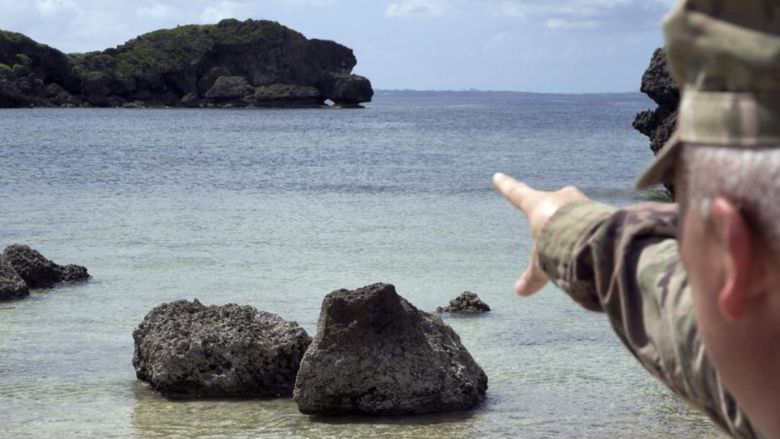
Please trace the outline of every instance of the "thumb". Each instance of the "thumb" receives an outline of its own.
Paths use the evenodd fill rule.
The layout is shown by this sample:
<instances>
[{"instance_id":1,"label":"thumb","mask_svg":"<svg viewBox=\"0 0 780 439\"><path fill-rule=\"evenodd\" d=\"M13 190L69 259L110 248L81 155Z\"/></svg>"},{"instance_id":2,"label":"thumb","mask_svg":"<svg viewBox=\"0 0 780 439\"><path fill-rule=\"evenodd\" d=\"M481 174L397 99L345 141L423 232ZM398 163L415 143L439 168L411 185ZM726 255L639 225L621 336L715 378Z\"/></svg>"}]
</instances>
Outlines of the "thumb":
<instances>
[{"instance_id":1,"label":"thumb","mask_svg":"<svg viewBox=\"0 0 780 439\"><path fill-rule=\"evenodd\" d=\"M532 250L532 260L530 265L524 272L516 283L515 286L515 292L519 295L525 297L531 296L543 288L549 280L546 274L539 267L535 243Z\"/></svg>"}]
</instances>

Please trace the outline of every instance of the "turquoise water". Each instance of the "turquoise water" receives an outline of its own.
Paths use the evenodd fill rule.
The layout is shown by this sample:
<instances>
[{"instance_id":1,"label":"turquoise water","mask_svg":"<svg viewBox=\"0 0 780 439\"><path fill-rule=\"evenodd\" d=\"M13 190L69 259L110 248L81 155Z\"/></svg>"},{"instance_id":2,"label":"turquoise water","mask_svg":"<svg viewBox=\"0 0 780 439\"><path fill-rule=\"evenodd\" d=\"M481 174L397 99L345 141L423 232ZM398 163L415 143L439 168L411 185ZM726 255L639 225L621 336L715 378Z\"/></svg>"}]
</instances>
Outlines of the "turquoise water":
<instances>
[{"instance_id":1,"label":"turquoise water","mask_svg":"<svg viewBox=\"0 0 780 439\"><path fill-rule=\"evenodd\" d=\"M513 280L528 262L528 229L522 218L491 189L490 177L497 169L547 189L575 183L596 199L623 205L637 201L630 184L651 158L644 139L630 128L633 114L652 105L640 95L557 96L490 93L383 93L366 110L0 110L0 245L26 242L57 262L87 265L94 279L88 284L34 292L30 298L0 306L0 437L432 437L713 437L719 434L707 420L686 408L640 367L612 333L604 316L584 311L551 286L530 300L512 295ZM421 309L432 310L466 289L477 292L495 311L482 318L447 318L490 379L487 402L474 412L443 416L379 419L353 418L319 419L301 415L290 399L167 402L136 381L132 364L132 330L151 308L164 301L196 297L207 304L245 303L299 322L313 335L322 297L335 288L354 288L379 281L393 283L400 293Z\"/></svg>"}]
</instances>

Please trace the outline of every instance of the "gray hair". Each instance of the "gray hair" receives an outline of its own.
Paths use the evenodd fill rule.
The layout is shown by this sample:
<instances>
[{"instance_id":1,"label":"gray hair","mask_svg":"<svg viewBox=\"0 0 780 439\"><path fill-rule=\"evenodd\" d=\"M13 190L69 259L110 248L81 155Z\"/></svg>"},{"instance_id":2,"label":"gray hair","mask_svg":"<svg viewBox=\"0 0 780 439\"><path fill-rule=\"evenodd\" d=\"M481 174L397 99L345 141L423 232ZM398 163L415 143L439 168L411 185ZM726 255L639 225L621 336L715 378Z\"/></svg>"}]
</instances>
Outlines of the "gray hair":
<instances>
[{"instance_id":1,"label":"gray hair","mask_svg":"<svg viewBox=\"0 0 780 439\"><path fill-rule=\"evenodd\" d=\"M756 149L732 148L686 144L682 152L682 170L678 177L683 179L679 195L690 209L699 209L706 219L709 214L709 204L715 197L722 196L728 198L739 206L758 233L767 240L772 251L776 254L780 254L780 148L764 148Z\"/></svg>"}]
</instances>

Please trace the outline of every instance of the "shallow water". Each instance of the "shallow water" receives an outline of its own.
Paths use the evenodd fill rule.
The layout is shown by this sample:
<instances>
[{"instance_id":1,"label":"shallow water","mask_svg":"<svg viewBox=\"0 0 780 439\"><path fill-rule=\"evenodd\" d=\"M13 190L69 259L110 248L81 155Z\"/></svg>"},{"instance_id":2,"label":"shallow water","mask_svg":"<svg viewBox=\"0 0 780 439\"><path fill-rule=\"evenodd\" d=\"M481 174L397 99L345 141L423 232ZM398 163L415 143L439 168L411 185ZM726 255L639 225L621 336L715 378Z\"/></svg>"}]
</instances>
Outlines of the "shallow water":
<instances>
[{"instance_id":1,"label":"shallow water","mask_svg":"<svg viewBox=\"0 0 780 439\"><path fill-rule=\"evenodd\" d=\"M584 311L551 286L532 299L517 299L511 292L515 277L528 261L529 238L526 223L491 189L490 176L498 169L546 189L574 183L599 200L620 204L635 202L632 180L651 158L644 139L630 128L633 114L652 105L640 95L554 96L490 93L380 93L367 110L2 110L0 114L0 245L26 242L57 262L85 264L94 278L88 284L35 292L26 300L0 304L0 437L432 437L717 437L713 424L682 404L644 371L613 335L604 316ZM491 379L486 403L476 411L455 415L381 419L359 418L319 419L301 415L290 399L167 402L136 381L132 364L132 330L152 307L164 301L196 297L207 304L250 304L298 322L313 335L322 297L338 287L354 288L378 281L394 283L400 293L421 309L432 310L466 289L477 292L495 311L480 318L446 318Z\"/></svg>"}]
</instances>

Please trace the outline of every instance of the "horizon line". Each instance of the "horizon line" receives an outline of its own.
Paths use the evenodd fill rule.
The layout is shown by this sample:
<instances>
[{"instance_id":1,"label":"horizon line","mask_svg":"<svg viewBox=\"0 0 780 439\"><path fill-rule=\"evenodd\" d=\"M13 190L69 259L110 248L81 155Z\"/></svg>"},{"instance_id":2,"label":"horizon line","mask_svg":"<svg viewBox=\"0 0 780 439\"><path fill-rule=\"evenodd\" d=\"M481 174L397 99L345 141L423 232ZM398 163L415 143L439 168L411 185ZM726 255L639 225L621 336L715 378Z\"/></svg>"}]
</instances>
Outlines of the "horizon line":
<instances>
[{"instance_id":1,"label":"horizon line","mask_svg":"<svg viewBox=\"0 0 780 439\"><path fill-rule=\"evenodd\" d=\"M497 90L472 88L464 89L421 89L399 88L376 88L374 93L385 92L402 92L425 93L493 93L516 94L552 95L600 95L633 94L644 95L640 90L628 91L595 91L573 92L551 92L531 91L509 90Z\"/></svg>"}]
</instances>

